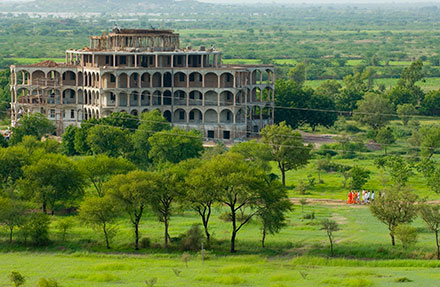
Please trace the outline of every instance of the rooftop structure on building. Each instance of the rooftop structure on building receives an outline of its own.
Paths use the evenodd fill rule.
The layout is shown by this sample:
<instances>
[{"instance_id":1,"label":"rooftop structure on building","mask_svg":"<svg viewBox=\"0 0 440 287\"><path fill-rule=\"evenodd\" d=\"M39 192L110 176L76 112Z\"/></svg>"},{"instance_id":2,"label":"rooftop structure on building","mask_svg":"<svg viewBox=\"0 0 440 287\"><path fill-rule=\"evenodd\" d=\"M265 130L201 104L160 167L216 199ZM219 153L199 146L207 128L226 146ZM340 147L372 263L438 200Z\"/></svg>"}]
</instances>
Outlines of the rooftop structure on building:
<instances>
[{"instance_id":1,"label":"rooftop structure on building","mask_svg":"<svg viewBox=\"0 0 440 287\"><path fill-rule=\"evenodd\" d=\"M115 27L112 32L90 37L90 47L67 50L64 64L47 61L31 65L11 66L11 121L13 126L19 124L19 118L26 113L42 113L55 123L59 135L70 125L79 125L85 119L106 117L113 112L125 112L139 117L144 112L157 109L174 125L186 129L199 129L204 137L228 140L243 139L256 134L265 126L273 123L274 109L274 67L270 65L226 65L222 63L222 53L213 47L196 49L180 47L179 35L171 30L141 29L120 29Z\"/></svg>"}]
</instances>

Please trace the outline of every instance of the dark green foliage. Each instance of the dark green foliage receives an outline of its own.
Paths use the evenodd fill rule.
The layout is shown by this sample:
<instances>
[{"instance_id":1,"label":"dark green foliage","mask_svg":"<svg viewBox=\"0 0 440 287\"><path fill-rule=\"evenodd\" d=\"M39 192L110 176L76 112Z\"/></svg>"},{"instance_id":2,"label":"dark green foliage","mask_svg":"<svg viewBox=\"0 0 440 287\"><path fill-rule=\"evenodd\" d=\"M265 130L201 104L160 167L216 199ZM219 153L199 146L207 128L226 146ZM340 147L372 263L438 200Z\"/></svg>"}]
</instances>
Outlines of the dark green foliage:
<instances>
[{"instance_id":1,"label":"dark green foliage","mask_svg":"<svg viewBox=\"0 0 440 287\"><path fill-rule=\"evenodd\" d=\"M370 171L369 171L358 166L354 166L349 172L350 176L350 188L356 190L361 190L367 181L370 176Z\"/></svg>"},{"instance_id":2,"label":"dark green foliage","mask_svg":"<svg viewBox=\"0 0 440 287\"><path fill-rule=\"evenodd\" d=\"M75 136L79 128L75 126L71 125L65 129L65 130L62 136L62 153L68 156L72 156L80 153L76 151L75 146Z\"/></svg>"},{"instance_id":3,"label":"dark green foliage","mask_svg":"<svg viewBox=\"0 0 440 287\"><path fill-rule=\"evenodd\" d=\"M18 126L13 128L12 129L13 134L10 140L11 145L17 144L22 141L22 138L27 135L34 136L39 139L43 136L48 134L52 134L55 130L54 124L50 121L43 115L39 113L33 114L26 114L21 117L18 123Z\"/></svg>"},{"instance_id":4,"label":"dark green foliage","mask_svg":"<svg viewBox=\"0 0 440 287\"><path fill-rule=\"evenodd\" d=\"M54 279L50 278L49 279L43 278L41 278L38 282L37 287L61 287L59 283Z\"/></svg>"},{"instance_id":5,"label":"dark green foliage","mask_svg":"<svg viewBox=\"0 0 440 287\"><path fill-rule=\"evenodd\" d=\"M319 125L329 128L329 127L333 126L338 117L336 110L336 105L334 100L329 96L316 93L312 95L307 103L307 107L310 109L305 114L305 122L311 126L313 131ZM328 112L323 112L323 110L326 111Z\"/></svg>"},{"instance_id":6,"label":"dark green foliage","mask_svg":"<svg viewBox=\"0 0 440 287\"><path fill-rule=\"evenodd\" d=\"M123 112L114 112L109 115L109 116L101 118L99 121L100 124L105 125L116 127L119 127L130 131L133 132L138 128L139 124L139 120L136 116L128 114L129 113Z\"/></svg>"},{"instance_id":7,"label":"dark green foliage","mask_svg":"<svg viewBox=\"0 0 440 287\"><path fill-rule=\"evenodd\" d=\"M89 129L86 141L91 150L93 154L105 154L111 157L117 157L125 154L131 150L131 144L130 139L129 132L118 127L106 126L101 125L97 125Z\"/></svg>"},{"instance_id":8,"label":"dark green foliage","mask_svg":"<svg viewBox=\"0 0 440 287\"><path fill-rule=\"evenodd\" d=\"M203 240L203 232L199 225L198 224L194 224L185 233L181 235L181 248L184 250L188 251L192 250L193 251L200 250L201 248L201 244Z\"/></svg>"},{"instance_id":9,"label":"dark green foliage","mask_svg":"<svg viewBox=\"0 0 440 287\"><path fill-rule=\"evenodd\" d=\"M382 96L374 93L369 93L364 96L362 100L357 103L358 108L354 112L354 118L362 124L366 124L375 130L377 130L386 125L391 118L390 114L393 114L392 108L388 100Z\"/></svg>"},{"instance_id":10,"label":"dark green foliage","mask_svg":"<svg viewBox=\"0 0 440 287\"><path fill-rule=\"evenodd\" d=\"M376 137L376 142L382 145L383 149L384 147L385 154L387 154L387 150L389 145L393 144L396 140L394 136L393 131L390 127L382 127L377 133Z\"/></svg>"},{"instance_id":11,"label":"dark green foliage","mask_svg":"<svg viewBox=\"0 0 440 287\"><path fill-rule=\"evenodd\" d=\"M24 276L20 274L20 273L16 271L12 271L8 276L11 281L14 285L16 287L18 287L25 284L26 281Z\"/></svg>"},{"instance_id":12,"label":"dark green foliage","mask_svg":"<svg viewBox=\"0 0 440 287\"><path fill-rule=\"evenodd\" d=\"M26 222L22 227L29 236L31 240L33 245L38 246L42 246L46 245L50 242L49 239L49 230L50 220L49 216L43 213L32 213L29 217Z\"/></svg>"}]
</instances>

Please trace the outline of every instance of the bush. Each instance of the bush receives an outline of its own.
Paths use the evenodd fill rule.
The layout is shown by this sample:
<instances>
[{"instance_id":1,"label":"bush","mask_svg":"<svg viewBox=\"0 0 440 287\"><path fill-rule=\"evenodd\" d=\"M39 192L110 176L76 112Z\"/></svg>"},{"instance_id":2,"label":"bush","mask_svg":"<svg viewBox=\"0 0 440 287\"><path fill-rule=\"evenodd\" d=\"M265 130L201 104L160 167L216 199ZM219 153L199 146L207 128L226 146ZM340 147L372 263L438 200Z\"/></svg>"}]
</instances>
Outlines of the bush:
<instances>
[{"instance_id":1,"label":"bush","mask_svg":"<svg viewBox=\"0 0 440 287\"><path fill-rule=\"evenodd\" d=\"M19 272L14 271L10 273L8 277L13 283L15 287L20 287L18 286L24 285L25 281L26 281L24 276L19 273Z\"/></svg>"},{"instance_id":2,"label":"bush","mask_svg":"<svg viewBox=\"0 0 440 287\"><path fill-rule=\"evenodd\" d=\"M185 233L181 235L181 248L184 250L198 250L201 248L201 244L204 237L203 232L199 225L195 224Z\"/></svg>"},{"instance_id":3,"label":"bush","mask_svg":"<svg viewBox=\"0 0 440 287\"><path fill-rule=\"evenodd\" d=\"M56 227L61 235L62 241L64 242L66 238L67 232L73 227L74 223L74 222L73 218L69 217L64 217L66 218L59 219L56 223Z\"/></svg>"},{"instance_id":4,"label":"bush","mask_svg":"<svg viewBox=\"0 0 440 287\"><path fill-rule=\"evenodd\" d=\"M312 213L306 214L303 216L303 219L308 219L312 220L315 219L315 214L313 211Z\"/></svg>"},{"instance_id":5,"label":"bush","mask_svg":"<svg viewBox=\"0 0 440 287\"><path fill-rule=\"evenodd\" d=\"M61 287L55 279L51 279L41 278L38 283L37 286L38 287Z\"/></svg>"},{"instance_id":6,"label":"bush","mask_svg":"<svg viewBox=\"0 0 440 287\"><path fill-rule=\"evenodd\" d=\"M404 225L400 225L395 228L394 233L396 237L402 244L404 248L408 247L415 244L417 241L417 228L413 227L412 226L403 224Z\"/></svg>"},{"instance_id":7,"label":"bush","mask_svg":"<svg viewBox=\"0 0 440 287\"><path fill-rule=\"evenodd\" d=\"M140 242L140 247L146 249L144 248L149 248L151 246L151 242L150 238L146 237L145 237L141 239Z\"/></svg>"},{"instance_id":8,"label":"bush","mask_svg":"<svg viewBox=\"0 0 440 287\"><path fill-rule=\"evenodd\" d=\"M48 215L41 213L32 213L26 223L22 226L23 233L30 237L32 241L33 245L40 246L47 245L49 242L49 231L50 219Z\"/></svg>"}]
</instances>

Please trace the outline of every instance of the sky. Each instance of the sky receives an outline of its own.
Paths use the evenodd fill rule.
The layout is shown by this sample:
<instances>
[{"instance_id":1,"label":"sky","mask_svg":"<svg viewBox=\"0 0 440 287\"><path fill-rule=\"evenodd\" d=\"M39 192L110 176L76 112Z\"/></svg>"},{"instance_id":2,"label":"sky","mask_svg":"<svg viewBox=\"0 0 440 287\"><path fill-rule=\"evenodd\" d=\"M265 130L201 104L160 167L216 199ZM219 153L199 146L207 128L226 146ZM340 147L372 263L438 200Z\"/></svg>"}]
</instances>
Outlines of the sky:
<instances>
[{"instance_id":1,"label":"sky","mask_svg":"<svg viewBox=\"0 0 440 287\"><path fill-rule=\"evenodd\" d=\"M440 4L440 0L198 0L202 2L216 3L220 4L221 3L242 4L261 3L273 3L294 4L300 4L304 3L306 4L337 3L357 4L370 3L435 3Z\"/></svg>"}]
</instances>

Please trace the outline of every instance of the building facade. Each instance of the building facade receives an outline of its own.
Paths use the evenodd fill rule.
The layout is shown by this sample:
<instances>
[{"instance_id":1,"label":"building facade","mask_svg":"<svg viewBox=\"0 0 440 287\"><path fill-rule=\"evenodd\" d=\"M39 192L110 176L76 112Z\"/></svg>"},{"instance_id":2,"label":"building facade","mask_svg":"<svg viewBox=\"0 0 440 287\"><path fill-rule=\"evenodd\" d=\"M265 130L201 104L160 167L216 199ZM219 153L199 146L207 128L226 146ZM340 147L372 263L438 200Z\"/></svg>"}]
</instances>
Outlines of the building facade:
<instances>
[{"instance_id":1,"label":"building facade","mask_svg":"<svg viewBox=\"0 0 440 287\"><path fill-rule=\"evenodd\" d=\"M54 122L57 128L57 133L61 134L68 125L80 125L82 120L105 117L113 112L125 112L139 117L144 112L157 109L174 125L186 129L199 129L205 138L214 138L228 140L245 138L256 134L265 126L273 123L274 111L274 67L270 65L226 65L222 63L222 53L213 47L208 49L204 47L194 50L190 47L180 48L179 35L170 30L115 29L111 33L90 37L90 46L77 50L67 50L65 63L47 61L31 65L11 66L11 123L15 127L23 114L41 112Z\"/></svg>"}]
</instances>

